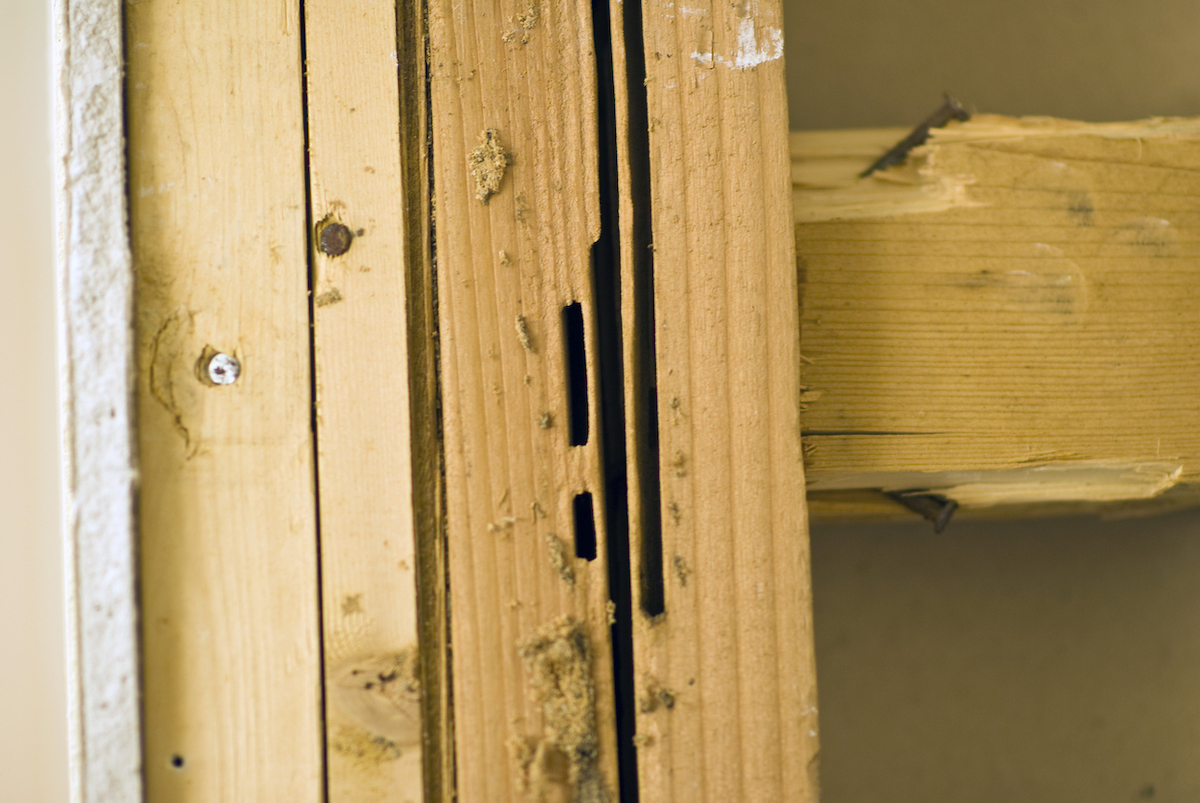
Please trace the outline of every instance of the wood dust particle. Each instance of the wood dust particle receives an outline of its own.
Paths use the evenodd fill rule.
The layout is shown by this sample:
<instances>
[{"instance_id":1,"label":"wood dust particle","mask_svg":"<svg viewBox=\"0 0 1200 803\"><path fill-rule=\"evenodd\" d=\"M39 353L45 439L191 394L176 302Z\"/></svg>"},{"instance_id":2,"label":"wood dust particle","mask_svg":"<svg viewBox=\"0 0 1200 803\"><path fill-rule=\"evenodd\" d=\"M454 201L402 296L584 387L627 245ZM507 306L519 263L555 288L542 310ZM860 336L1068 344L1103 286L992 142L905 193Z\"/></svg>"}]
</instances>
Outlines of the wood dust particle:
<instances>
[{"instance_id":1,"label":"wood dust particle","mask_svg":"<svg viewBox=\"0 0 1200 803\"><path fill-rule=\"evenodd\" d=\"M515 320L515 326L519 341L524 349L531 353L537 353L529 332L526 317L518 315Z\"/></svg>"},{"instance_id":2,"label":"wood dust particle","mask_svg":"<svg viewBox=\"0 0 1200 803\"><path fill-rule=\"evenodd\" d=\"M546 533L546 540L549 550L551 566L559 577L570 586L574 586L575 578L565 544L556 534Z\"/></svg>"},{"instance_id":3,"label":"wood dust particle","mask_svg":"<svg viewBox=\"0 0 1200 803\"><path fill-rule=\"evenodd\" d=\"M495 534L508 531L512 529L516 522L515 517L505 517L496 522L491 522L486 526L489 533Z\"/></svg>"},{"instance_id":4,"label":"wood dust particle","mask_svg":"<svg viewBox=\"0 0 1200 803\"><path fill-rule=\"evenodd\" d=\"M511 163L511 156L504 149L500 142L498 131L494 129L486 129L480 136L480 143L468 156L468 165L476 185L476 196L482 203L487 204L491 196L499 191L507 168Z\"/></svg>"},{"instance_id":5,"label":"wood dust particle","mask_svg":"<svg viewBox=\"0 0 1200 803\"><path fill-rule=\"evenodd\" d=\"M639 702L639 708L642 713L650 713L661 707L667 710L673 709L675 705L675 694L664 687L654 678L648 675L644 679L643 694Z\"/></svg>"},{"instance_id":6,"label":"wood dust particle","mask_svg":"<svg viewBox=\"0 0 1200 803\"><path fill-rule=\"evenodd\" d=\"M686 586L688 577L691 571L682 557L678 555L673 557L673 566L676 576L679 581L681 586Z\"/></svg>"},{"instance_id":7,"label":"wood dust particle","mask_svg":"<svg viewBox=\"0 0 1200 803\"><path fill-rule=\"evenodd\" d=\"M527 4L524 10L520 11L516 16L516 22L523 30L531 30L536 26L539 19L539 7L537 2L532 1Z\"/></svg>"},{"instance_id":8,"label":"wood dust particle","mask_svg":"<svg viewBox=\"0 0 1200 803\"><path fill-rule=\"evenodd\" d=\"M529 42L529 32L537 26L540 16L540 11L537 0L529 0L525 7L514 16L513 21L517 28L505 34L502 38L505 42L519 41L522 46Z\"/></svg>"}]
</instances>

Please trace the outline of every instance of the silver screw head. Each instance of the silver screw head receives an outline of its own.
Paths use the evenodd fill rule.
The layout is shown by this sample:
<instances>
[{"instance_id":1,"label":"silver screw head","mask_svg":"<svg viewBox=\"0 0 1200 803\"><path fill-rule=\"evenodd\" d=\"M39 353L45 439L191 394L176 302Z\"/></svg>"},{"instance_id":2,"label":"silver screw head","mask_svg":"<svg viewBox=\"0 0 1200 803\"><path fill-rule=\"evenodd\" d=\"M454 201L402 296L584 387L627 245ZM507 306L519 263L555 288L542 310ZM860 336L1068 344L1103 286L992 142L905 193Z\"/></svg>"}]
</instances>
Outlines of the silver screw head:
<instances>
[{"instance_id":1,"label":"silver screw head","mask_svg":"<svg viewBox=\"0 0 1200 803\"><path fill-rule=\"evenodd\" d=\"M212 383L216 385L230 385L237 381L240 375L241 368L240 363L234 356L224 353L216 353L209 361L206 368L207 374Z\"/></svg>"}]
</instances>

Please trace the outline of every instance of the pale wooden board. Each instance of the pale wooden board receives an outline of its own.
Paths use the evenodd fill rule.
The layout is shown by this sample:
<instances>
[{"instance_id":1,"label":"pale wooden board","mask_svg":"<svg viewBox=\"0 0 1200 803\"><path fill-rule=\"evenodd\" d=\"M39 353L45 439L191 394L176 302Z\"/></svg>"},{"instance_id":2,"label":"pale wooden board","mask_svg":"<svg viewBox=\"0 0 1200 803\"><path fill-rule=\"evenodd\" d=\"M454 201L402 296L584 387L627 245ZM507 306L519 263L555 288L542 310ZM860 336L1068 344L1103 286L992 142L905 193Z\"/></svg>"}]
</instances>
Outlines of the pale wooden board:
<instances>
[{"instance_id":1,"label":"pale wooden board","mask_svg":"<svg viewBox=\"0 0 1200 803\"><path fill-rule=\"evenodd\" d=\"M797 285L792 229L780 4L776 3L688 4L651 0L643 3L652 172L655 306L663 536L666 582L665 613L657 623L639 617L635 634L639 702L639 769L643 799L658 801L807 801L816 799L816 698L807 530L799 416L800 369ZM657 687L673 694L673 708L651 698Z\"/></svg>"},{"instance_id":2,"label":"pale wooden board","mask_svg":"<svg viewBox=\"0 0 1200 803\"><path fill-rule=\"evenodd\" d=\"M895 140L896 131L793 133L798 259L805 282L802 325L805 366L804 424L807 479L811 491L878 487L933 488L970 506L1124 502L1165 494L1164 504L1192 496L1200 467L1200 417L1194 401L1200 391L1200 308L1196 303L1200 257L1200 198L1194 173L1200 165L1200 122L1182 121L1089 125L1064 121L983 116L939 132L904 165L862 180L856 175Z\"/></svg>"},{"instance_id":3,"label":"pale wooden board","mask_svg":"<svg viewBox=\"0 0 1200 803\"><path fill-rule=\"evenodd\" d=\"M542 707L535 699L517 645L567 613L583 623L591 642L600 773L607 789L616 790L611 659L605 606L608 599L603 488L600 479L597 388L590 255L598 230L595 76L589 3L442 2L429 8L441 371L444 426L454 715L458 796L463 802L525 800L524 780L508 746L514 739L536 740L544 735ZM570 447L562 308L575 300L583 306L586 335L590 436L585 446ZM466 161L487 129L495 129L511 160L498 191L484 205ZM573 498L585 489L594 495L598 557L592 562L573 558ZM576 582L570 586L553 567L546 535L555 534L564 544ZM572 792L553 780L548 791L557 799ZM524 318L530 349L518 331L518 315ZM548 429L539 425L544 412L550 414Z\"/></svg>"},{"instance_id":4,"label":"pale wooden board","mask_svg":"<svg viewBox=\"0 0 1200 803\"><path fill-rule=\"evenodd\" d=\"M134 364L133 296L134 277L127 239L123 110L121 4L110 0L60 0L54 4L56 204L65 515L64 528L68 638L68 686L71 800L81 803L143 799L140 707L135 506L136 494L136 454L133 388Z\"/></svg>"},{"instance_id":5,"label":"pale wooden board","mask_svg":"<svg viewBox=\"0 0 1200 803\"><path fill-rule=\"evenodd\" d=\"M140 511L144 662L145 770L149 801L319 801L323 796L319 625L309 346L302 78L298 5L283 3L227 2L201 4L161 1L126 6L132 247L138 271L139 445L142 464ZM198 360L207 347L234 353L242 363L242 376L233 386L208 386L197 377Z\"/></svg>"},{"instance_id":6,"label":"pale wooden board","mask_svg":"<svg viewBox=\"0 0 1200 803\"><path fill-rule=\"evenodd\" d=\"M311 0L305 4L310 196L315 240L327 225L343 225L353 235L346 253L333 256L313 247L314 342L317 389L317 428L328 788L329 801L422 800L420 688L417 631L406 297L408 263L405 207L425 204L425 196L406 199L401 151L395 7L366 0Z\"/></svg>"}]
</instances>

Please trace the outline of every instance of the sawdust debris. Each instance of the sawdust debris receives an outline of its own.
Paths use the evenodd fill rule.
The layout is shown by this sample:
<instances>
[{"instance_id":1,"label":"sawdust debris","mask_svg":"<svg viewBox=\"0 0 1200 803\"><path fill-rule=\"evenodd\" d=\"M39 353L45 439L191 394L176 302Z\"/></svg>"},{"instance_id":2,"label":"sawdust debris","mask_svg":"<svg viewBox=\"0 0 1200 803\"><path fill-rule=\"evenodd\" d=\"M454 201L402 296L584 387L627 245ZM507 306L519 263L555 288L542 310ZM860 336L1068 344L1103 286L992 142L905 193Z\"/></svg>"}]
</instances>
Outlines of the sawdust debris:
<instances>
[{"instance_id":1,"label":"sawdust debris","mask_svg":"<svg viewBox=\"0 0 1200 803\"><path fill-rule=\"evenodd\" d=\"M556 619L541 629L535 636L519 645L519 652L525 663L532 699L543 707L544 733L537 743L527 774L538 800L545 800L549 785L554 779L558 756L566 758L566 782L574 790L573 803L610 803L612 796L598 767L599 747L595 709L595 692L590 641L582 623L567 615ZM518 749L519 757L523 759L526 754Z\"/></svg>"},{"instance_id":2,"label":"sawdust debris","mask_svg":"<svg viewBox=\"0 0 1200 803\"><path fill-rule=\"evenodd\" d=\"M546 533L546 542L549 549L551 566L561 579L569 585L573 587L575 583L575 576L564 542L555 533Z\"/></svg>"},{"instance_id":3,"label":"sawdust debris","mask_svg":"<svg viewBox=\"0 0 1200 803\"><path fill-rule=\"evenodd\" d=\"M530 335L526 318L521 315L516 316L515 325L519 341L524 349L531 353L538 353L533 343Z\"/></svg>"},{"instance_id":4,"label":"sawdust debris","mask_svg":"<svg viewBox=\"0 0 1200 803\"><path fill-rule=\"evenodd\" d=\"M667 710L673 709L676 701L674 693L664 687L652 676L645 675L643 685L643 694L639 702L639 708L642 713L650 713L657 710L660 706Z\"/></svg>"},{"instance_id":5,"label":"sawdust debris","mask_svg":"<svg viewBox=\"0 0 1200 803\"><path fill-rule=\"evenodd\" d=\"M482 203L487 204L491 197L499 191L508 166L513 162L511 156L501 145L497 129L491 128L481 133L479 145L468 154L468 165L476 183L476 196Z\"/></svg>"},{"instance_id":6,"label":"sawdust debris","mask_svg":"<svg viewBox=\"0 0 1200 803\"><path fill-rule=\"evenodd\" d=\"M681 586L687 586L688 577L691 573L691 569L688 566L683 557L679 555L675 555L672 562L675 574Z\"/></svg>"},{"instance_id":7,"label":"sawdust debris","mask_svg":"<svg viewBox=\"0 0 1200 803\"><path fill-rule=\"evenodd\" d=\"M495 522L490 522L487 526L488 532L492 534L504 533L512 530L516 522L516 517L504 517Z\"/></svg>"},{"instance_id":8,"label":"sawdust debris","mask_svg":"<svg viewBox=\"0 0 1200 803\"><path fill-rule=\"evenodd\" d=\"M506 33L502 38L505 42L519 41L522 46L529 42L529 32L537 26L540 16L540 10L537 0L528 0L524 8L517 12L512 21L517 28Z\"/></svg>"}]
</instances>

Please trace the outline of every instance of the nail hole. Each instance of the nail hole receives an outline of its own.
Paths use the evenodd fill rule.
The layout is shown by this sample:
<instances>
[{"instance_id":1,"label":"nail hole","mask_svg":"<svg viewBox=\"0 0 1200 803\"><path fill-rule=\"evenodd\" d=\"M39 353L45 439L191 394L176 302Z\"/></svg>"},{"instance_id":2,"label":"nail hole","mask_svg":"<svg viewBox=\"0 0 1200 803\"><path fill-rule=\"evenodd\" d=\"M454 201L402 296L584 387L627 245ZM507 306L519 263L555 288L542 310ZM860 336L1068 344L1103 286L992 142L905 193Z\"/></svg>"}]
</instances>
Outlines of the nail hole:
<instances>
[{"instance_id":1,"label":"nail hole","mask_svg":"<svg viewBox=\"0 0 1200 803\"><path fill-rule=\"evenodd\" d=\"M594 515L593 495L589 492L584 492L575 496L573 503L575 534L575 553L577 558L585 559L590 561L595 559L597 555L596 531Z\"/></svg>"},{"instance_id":2,"label":"nail hole","mask_svg":"<svg viewBox=\"0 0 1200 803\"><path fill-rule=\"evenodd\" d=\"M171 761L171 766L177 769L182 769L185 763L183 757L177 754L172 756Z\"/></svg>"},{"instance_id":3,"label":"nail hole","mask_svg":"<svg viewBox=\"0 0 1200 803\"><path fill-rule=\"evenodd\" d=\"M569 442L571 446L581 446L587 444L589 432L588 385L583 313L580 302L574 302L563 308L563 319L567 381L568 385L569 431Z\"/></svg>"}]
</instances>

